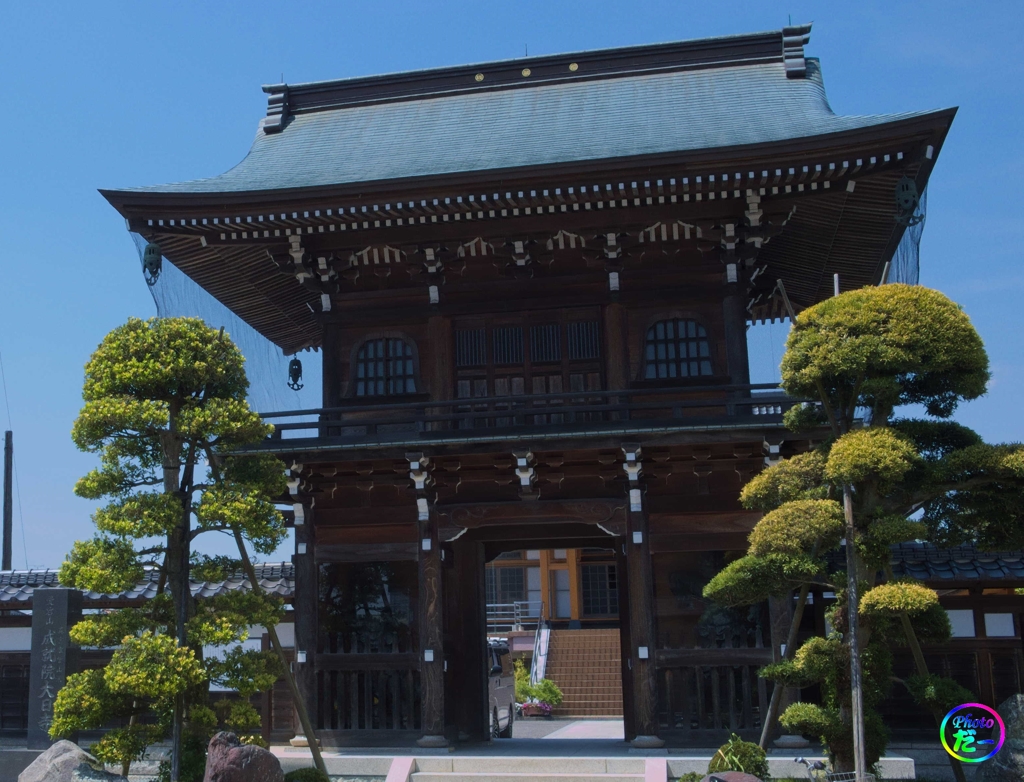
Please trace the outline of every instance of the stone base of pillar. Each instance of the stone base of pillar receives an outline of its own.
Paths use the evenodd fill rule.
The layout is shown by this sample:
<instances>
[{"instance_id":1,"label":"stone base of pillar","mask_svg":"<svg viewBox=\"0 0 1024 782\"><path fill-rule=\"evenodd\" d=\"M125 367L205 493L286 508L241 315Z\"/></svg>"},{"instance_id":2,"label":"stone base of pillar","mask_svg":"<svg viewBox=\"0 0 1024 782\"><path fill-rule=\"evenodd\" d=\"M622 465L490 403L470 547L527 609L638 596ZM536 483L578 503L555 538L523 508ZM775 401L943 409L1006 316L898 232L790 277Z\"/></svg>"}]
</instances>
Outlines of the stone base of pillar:
<instances>
[{"instance_id":1,"label":"stone base of pillar","mask_svg":"<svg viewBox=\"0 0 1024 782\"><path fill-rule=\"evenodd\" d=\"M442 735L425 735L416 740L417 745L424 748L442 748L448 746L448 740Z\"/></svg>"},{"instance_id":2,"label":"stone base of pillar","mask_svg":"<svg viewBox=\"0 0 1024 782\"><path fill-rule=\"evenodd\" d=\"M303 735L299 734L292 738L289 742L291 746L296 747L308 747L309 745L308 739Z\"/></svg>"},{"instance_id":3,"label":"stone base of pillar","mask_svg":"<svg viewBox=\"0 0 1024 782\"><path fill-rule=\"evenodd\" d=\"M654 735L639 735L630 742L631 746L636 749L656 749L661 748L665 745L665 741Z\"/></svg>"}]
</instances>

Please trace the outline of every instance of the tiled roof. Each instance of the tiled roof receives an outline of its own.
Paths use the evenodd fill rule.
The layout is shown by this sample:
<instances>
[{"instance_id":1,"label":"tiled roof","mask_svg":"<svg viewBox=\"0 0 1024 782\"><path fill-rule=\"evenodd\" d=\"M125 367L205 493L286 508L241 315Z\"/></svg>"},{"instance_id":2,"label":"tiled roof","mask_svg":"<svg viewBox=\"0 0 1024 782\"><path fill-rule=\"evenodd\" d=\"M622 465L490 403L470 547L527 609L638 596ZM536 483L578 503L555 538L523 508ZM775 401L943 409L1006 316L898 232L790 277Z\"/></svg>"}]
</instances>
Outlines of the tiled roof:
<instances>
[{"instance_id":1,"label":"tiled roof","mask_svg":"<svg viewBox=\"0 0 1024 782\"><path fill-rule=\"evenodd\" d=\"M57 578L58 570L54 569L0 571L0 603L23 604L30 602L35 589L60 586ZM265 592L289 599L294 591L294 567L290 562L256 564L255 568L260 585ZM152 598L157 594L158 572L151 569L147 574L147 578L130 590L118 593L106 593L88 592L84 593L85 602L138 601ZM194 596L208 597L238 590L247 590L250 582L240 572L222 581L212 582L192 582L191 589Z\"/></svg>"},{"instance_id":2,"label":"tiled roof","mask_svg":"<svg viewBox=\"0 0 1024 782\"><path fill-rule=\"evenodd\" d=\"M886 115L838 116L829 106L818 60L801 58L800 78L783 57L783 31L775 33L591 53L619 65L588 79L562 79L519 80L478 91L471 87L415 92L388 99L385 91L404 81L429 80L431 71L342 82L264 88L272 94L271 115L262 121L248 155L228 172L211 178L121 191L163 193L232 193L353 184L539 166L578 164L591 161L687 152L784 141L871 127L923 115L919 112ZM766 37L777 41L778 57L714 58L726 46L739 47ZM287 113L289 89L297 96L316 90L327 93L326 103ZM664 50L658 68L640 67L640 59ZM495 63L463 70L472 86L473 70L509 64ZM531 57L512 64L517 68L534 63ZM354 89L367 100L345 98ZM450 69L449 81L459 78L459 69ZM283 108L273 106L275 88Z\"/></svg>"},{"instance_id":3,"label":"tiled roof","mask_svg":"<svg viewBox=\"0 0 1024 782\"><path fill-rule=\"evenodd\" d=\"M916 543L904 543L892 548L893 569L896 576L906 576L925 581L945 581L949 582L1003 580L1024 581L1024 551L980 552L974 545L964 545L943 550L931 544Z\"/></svg>"}]
</instances>

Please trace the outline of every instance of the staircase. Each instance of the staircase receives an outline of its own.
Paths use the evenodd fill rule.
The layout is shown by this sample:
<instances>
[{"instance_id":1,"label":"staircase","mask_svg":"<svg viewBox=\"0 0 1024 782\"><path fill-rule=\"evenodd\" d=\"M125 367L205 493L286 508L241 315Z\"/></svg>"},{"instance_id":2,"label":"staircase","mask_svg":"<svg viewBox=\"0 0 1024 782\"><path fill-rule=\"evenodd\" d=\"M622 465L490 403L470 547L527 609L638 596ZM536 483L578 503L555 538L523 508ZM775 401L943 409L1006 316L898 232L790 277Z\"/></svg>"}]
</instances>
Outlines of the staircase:
<instances>
[{"instance_id":1,"label":"staircase","mask_svg":"<svg viewBox=\"0 0 1024 782\"><path fill-rule=\"evenodd\" d=\"M553 717L613 717L622 715L620 632L616 629L583 629L579 630L555 630L551 632L545 677L557 684L564 694L563 703L553 711Z\"/></svg>"},{"instance_id":2,"label":"staircase","mask_svg":"<svg viewBox=\"0 0 1024 782\"><path fill-rule=\"evenodd\" d=\"M412 762L405 776L406 769L396 767L401 759L396 758L387 782L646 782L663 782L667 779L666 758L589 758L523 757L499 758L468 757L464 758L408 758Z\"/></svg>"}]
</instances>

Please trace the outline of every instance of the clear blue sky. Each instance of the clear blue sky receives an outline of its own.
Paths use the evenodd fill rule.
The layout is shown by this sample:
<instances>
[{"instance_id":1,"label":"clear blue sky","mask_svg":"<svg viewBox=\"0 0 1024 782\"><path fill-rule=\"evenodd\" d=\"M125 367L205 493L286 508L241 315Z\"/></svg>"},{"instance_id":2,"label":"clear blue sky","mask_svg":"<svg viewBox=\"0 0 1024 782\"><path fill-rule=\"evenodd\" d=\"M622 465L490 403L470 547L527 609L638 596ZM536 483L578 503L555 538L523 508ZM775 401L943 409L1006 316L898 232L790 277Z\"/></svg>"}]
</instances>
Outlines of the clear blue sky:
<instances>
[{"instance_id":1,"label":"clear blue sky","mask_svg":"<svg viewBox=\"0 0 1024 782\"><path fill-rule=\"evenodd\" d=\"M841 114L961 107L931 181L928 220L921 252L922 283L942 290L964 306L987 343L994 373L988 396L964 408L958 418L992 440L1024 440L1020 387L1024 380L1019 325L1024 291L1022 195L1013 191L1024 174L1021 40L1024 32L1020 3L886 2L532 2L174 2L22 2L0 1L0 72L4 73L0 150L0 339L16 445L25 548L16 503L14 567L58 565L74 539L90 536L92 504L71 495L73 484L96 460L75 450L68 435L79 406L83 364L106 332L130 317L156 314L123 222L95 189L176 181L221 173L243 157L267 106L260 84L308 81L491 60L559 52L777 29L788 22L815 22L808 53L820 58L832 106ZM760 338L753 365L761 377L772 374L772 352ZM0 406L0 426L7 426L7 410Z\"/></svg>"}]
</instances>

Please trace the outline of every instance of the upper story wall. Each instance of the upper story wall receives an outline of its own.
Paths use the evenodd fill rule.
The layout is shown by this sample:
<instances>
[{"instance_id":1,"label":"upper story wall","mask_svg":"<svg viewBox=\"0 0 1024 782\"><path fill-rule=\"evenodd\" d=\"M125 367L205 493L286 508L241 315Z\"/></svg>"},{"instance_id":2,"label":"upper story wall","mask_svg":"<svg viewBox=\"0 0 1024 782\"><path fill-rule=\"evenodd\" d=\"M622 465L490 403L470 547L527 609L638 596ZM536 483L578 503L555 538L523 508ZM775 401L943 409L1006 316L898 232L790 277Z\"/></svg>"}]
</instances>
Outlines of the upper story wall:
<instances>
[{"instance_id":1,"label":"upper story wall","mask_svg":"<svg viewBox=\"0 0 1024 782\"><path fill-rule=\"evenodd\" d=\"M640 288L613 296L606 289L593 295L591 304L566 289L564 298L574 303L559 307L556 297L543 301L529 295L512 296L500 282L476 299L475 306L464 306L453 312L440 307L429 313L415 307L378 308L376 314L355 303L349 307L339 301L337 320L326 327L323 355L324 407L356 404L458 399L645 388L684 388L747 382L746 366L730 366L730 354L746 356L746 335L742 323L727 324L729 292L723 278L716 285L700 277L724 277L724 270L714 275L690 275L690 293L684 281L659 287Z\"/></svg>"}]
</instances>

